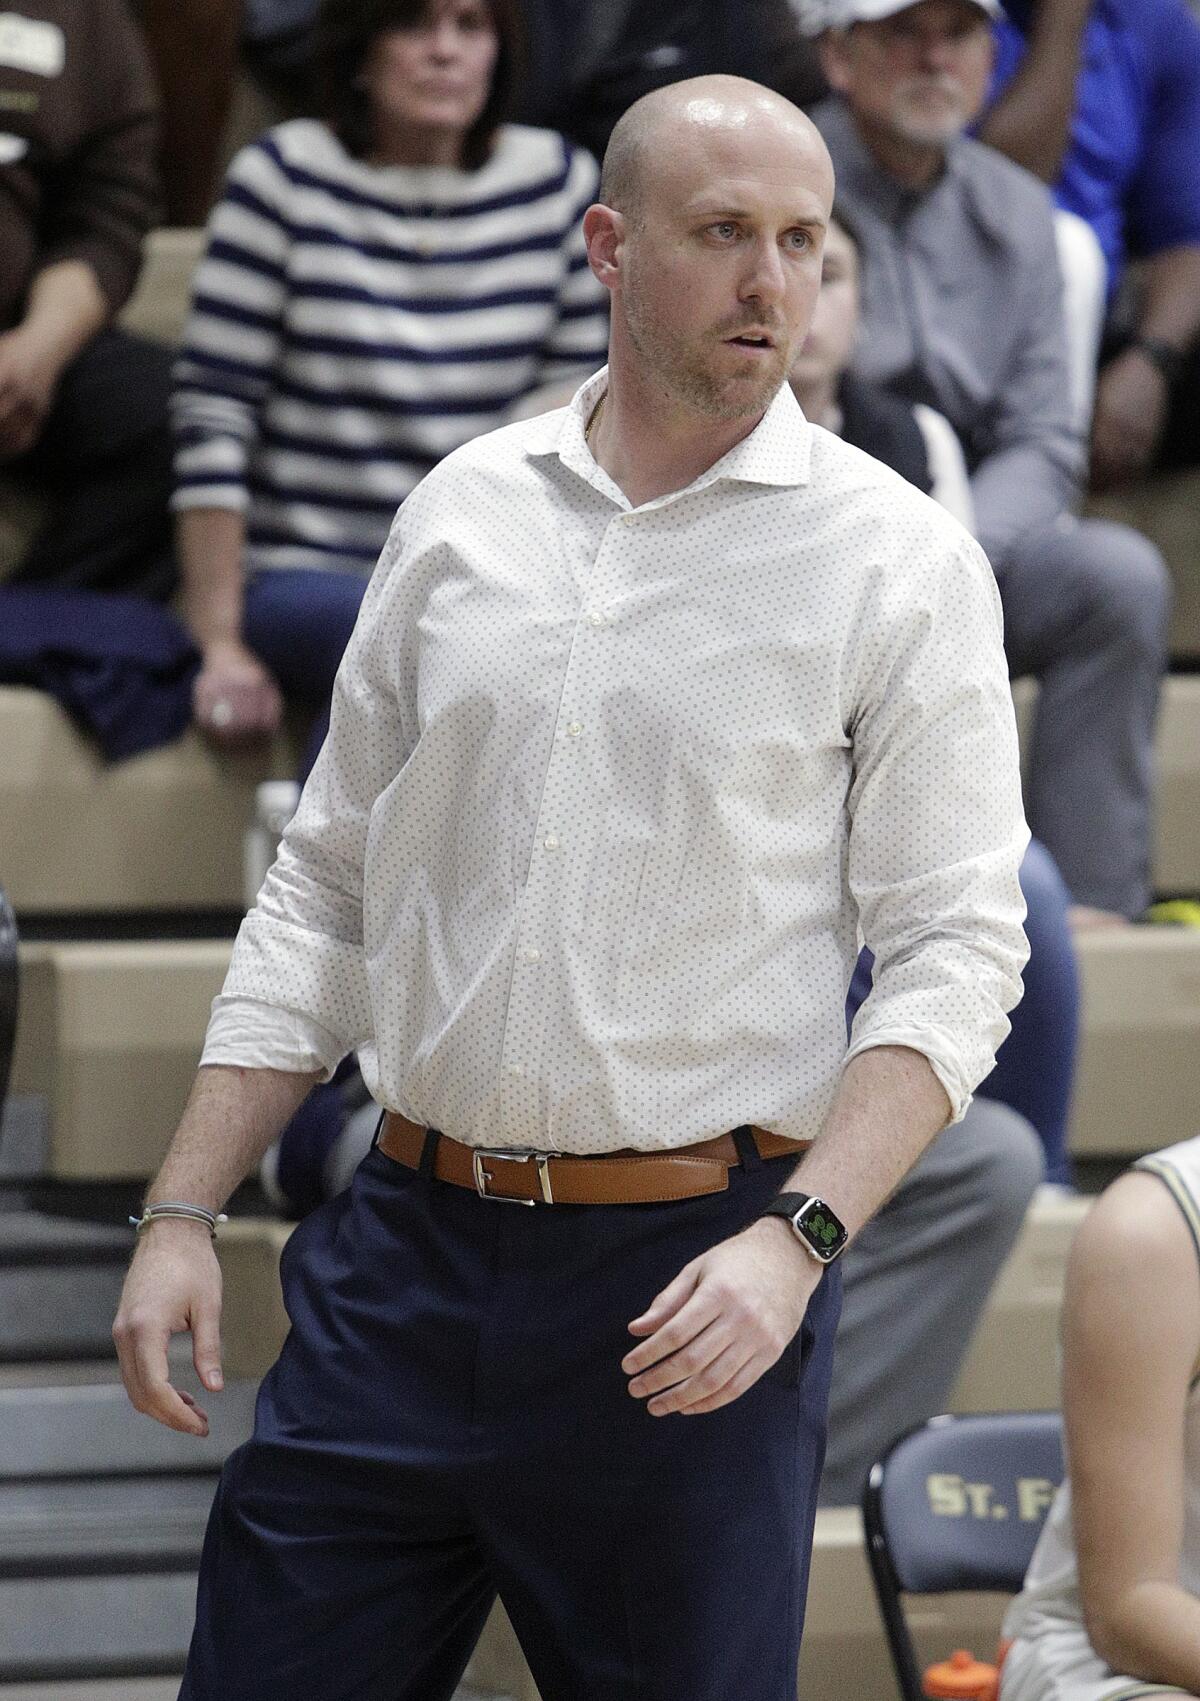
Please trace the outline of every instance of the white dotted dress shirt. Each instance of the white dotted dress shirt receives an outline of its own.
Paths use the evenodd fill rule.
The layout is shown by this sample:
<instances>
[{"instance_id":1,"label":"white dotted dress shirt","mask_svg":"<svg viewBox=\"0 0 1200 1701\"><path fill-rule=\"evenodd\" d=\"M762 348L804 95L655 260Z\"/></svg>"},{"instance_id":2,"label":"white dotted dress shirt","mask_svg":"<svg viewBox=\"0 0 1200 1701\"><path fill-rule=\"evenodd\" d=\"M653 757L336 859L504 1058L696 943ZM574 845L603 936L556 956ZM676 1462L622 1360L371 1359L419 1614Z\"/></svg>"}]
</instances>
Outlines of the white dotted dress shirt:
<instances>
[{"instance_id":1,"label":"white dotted dress shirt","mask_svg":"<svg viewBox=\"0 0 1200 1701\"><path fill-rule=\"evenodd\" d=\"M882 465L807 422L786 385L751 434L685 489L634 508L589 453L583 427L607 380L598 373L568 408L485 435L447 457L408 498L396 520L337 679L330 734L257 902L242 926L202 1062L329 1071L353 1047L378 1102L469 1143L589 1152L677 1147L750 1121L799 1139L818 1135L847 1057L882 1043L924 1052L960 1117L1005 1034L1027 952L1017 871L1027 841L997 593L985 556L956 521ZM876 954L875 984L846 1045L843 1002L861 936Z\"/></svg>"}]
</instances>

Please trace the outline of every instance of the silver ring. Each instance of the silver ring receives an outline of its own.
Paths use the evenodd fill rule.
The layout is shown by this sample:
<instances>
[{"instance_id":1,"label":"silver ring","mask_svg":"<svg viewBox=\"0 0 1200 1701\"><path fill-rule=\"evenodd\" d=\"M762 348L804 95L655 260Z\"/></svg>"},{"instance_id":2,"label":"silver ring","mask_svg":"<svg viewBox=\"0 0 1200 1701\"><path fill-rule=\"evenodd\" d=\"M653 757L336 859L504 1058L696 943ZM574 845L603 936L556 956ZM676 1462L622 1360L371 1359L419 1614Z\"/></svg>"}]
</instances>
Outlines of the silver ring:
<instances>
[{"instance_id":1,"label":"silver ring","mask_svg":"<svg viewBox=\"0 0 1200 1701\"><path fill-rule=\"evenodd\" d=\"M212 725L217 728L223 728L230 725L234 717L233 705L227 699L218 699L212 706L209 719Z\"/></svg>"}]
</instances>

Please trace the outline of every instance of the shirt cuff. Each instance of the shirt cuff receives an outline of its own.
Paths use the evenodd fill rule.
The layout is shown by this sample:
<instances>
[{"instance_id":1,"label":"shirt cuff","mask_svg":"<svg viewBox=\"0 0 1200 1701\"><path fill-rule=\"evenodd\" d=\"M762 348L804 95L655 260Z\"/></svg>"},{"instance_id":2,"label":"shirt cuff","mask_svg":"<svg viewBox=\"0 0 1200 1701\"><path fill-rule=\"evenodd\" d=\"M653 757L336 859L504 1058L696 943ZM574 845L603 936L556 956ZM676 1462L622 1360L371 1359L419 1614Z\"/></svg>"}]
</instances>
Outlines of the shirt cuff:
<instances>
[{"instance_id":1,"label":"shirt cuff","mask_svg":"<svg viewBox=\"0 0 1200 1701\"><path fill-rule=\"evenodd\" d=\"M322 1081L329 1080L346 1052L340 1039L311 1018L251 998L219 995L214 1001L200 1065L269 1069L287 1073L309 1073L320 1070Z\"/></svg>"}]
</instances>

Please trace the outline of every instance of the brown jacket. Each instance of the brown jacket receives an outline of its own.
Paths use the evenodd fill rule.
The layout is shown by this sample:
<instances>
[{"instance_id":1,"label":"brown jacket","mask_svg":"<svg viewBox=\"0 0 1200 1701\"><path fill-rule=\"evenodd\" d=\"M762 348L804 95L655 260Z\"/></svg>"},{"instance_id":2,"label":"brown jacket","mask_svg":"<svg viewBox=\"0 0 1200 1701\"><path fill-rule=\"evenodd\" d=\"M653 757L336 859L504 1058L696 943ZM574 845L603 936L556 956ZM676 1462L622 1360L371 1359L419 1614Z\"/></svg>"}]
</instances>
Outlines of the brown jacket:
<instances>
[{"instance_id":1,"label":"brown jacket","mask_svg":"<svg viewBox=\"0 0 1200 1701\"><path fill-rule=\"evenodd\" d=\"M158 205L156 94L141 38L122 0L10 0L0 15L0 328L12 327L22 316L31 279L46 266L70 258L90 264L114 313L129 296L138 274L143 236L155 219Z\"/></svg>"}]
</instances>

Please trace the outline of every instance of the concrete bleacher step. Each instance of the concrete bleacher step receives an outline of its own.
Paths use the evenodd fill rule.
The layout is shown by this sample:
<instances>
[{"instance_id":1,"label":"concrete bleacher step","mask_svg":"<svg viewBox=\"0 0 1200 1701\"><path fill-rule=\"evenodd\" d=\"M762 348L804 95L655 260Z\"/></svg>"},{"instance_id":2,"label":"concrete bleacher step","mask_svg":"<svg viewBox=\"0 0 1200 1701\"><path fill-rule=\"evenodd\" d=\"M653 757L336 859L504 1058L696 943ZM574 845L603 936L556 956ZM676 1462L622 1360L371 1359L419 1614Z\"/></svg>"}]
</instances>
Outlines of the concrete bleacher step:
<instances>
[{"instance_id":1,"label":"concrete bleacher step","mask_svg":"<svg viewBox=\"0 0 1200 1701\"><path fill-rule=\"evenodd\" d=\"M255 1385L233 1382L212 1406L210 1435L203 1439L179 1435L132 1411L119 1384L0 1388L0 1681L48 1682L178 1672L183 1666L194 1613L195 1572L218 1471L226 1454L250 1432Z\"/></svg>"},{"instance_id":2,"label":"concrete bleacher step","mask_svg":"<svg viewBox=\"0 0 1200 1701\"><path fill-rule=\"evenodd\" d=\"M111 1327L132 1242L129 1228L88 1223L31 1211L0 1212L0 1362L102 1357L112 1353Z\"/></svg>"},{"instance_id":3,"label":"concrete bleacher step","mask_svg":"<svg viewBox=\"0 0 1200 1701\"><path fill-rule=\"evenodd\" d=\"M1002 1410L1057 1410L1060 1390L1059 1325L1067 1258L1073 1237L1093 1200L1044 1188L1033 1198L1020 1234L993 1287L952 1394L948 1409L954 1412L982 1412Z\"/></svg>"},{"instance_id":4,"label":"concrete bleacher step","mask_svg":"<svg viewBox=\"0 0 1200 1701\"><path fill-rule=\"evenodd\" d=\"M0 872L17 915L98 912L221 910L242 907L242 838L253 814L255 789L262 781L295 773L295 742L283 735L263 747L236 753L218 752L192 731L173 744L109 766L51 698L30 688L4 687L0 689L0 745L6 756L0 767Z\"/></svg>"},{"instance_id":5,"label":"concrete bleacher step","mask_svg":"<svg viewBox=\"0 0 1200 1701\"><path fill-rule=\"evenodd\" d=\"M198 1061L212 998L220 990L231 948L228 940L33 944L21 949L22 999L13 1074L13 1098L0 1151L0 1162L42 1163L42 1173L64 1182L147 1178L156 1169L181 1113ZM1083 984L1082 1035L1069 1143L1077 1157L1134 1156L1200 1131L1200 929L1141 927L1081 934L1077 940ZM8 1138L20 1125L21 1139Z\"/></svg>"},{"instance_id":6,"label":"concrete bleacher step","mask_svg":"<svg viewBox=\"0 0 1200 1701\"><path fill-rule=\"evenodd\" d=\"M1121 1157L1138 1155L1200 1133L1200 930L1164 927L1088 931L1077 938L1082 988L1082 1019L1078 1068L1069 1132L1070 1149L1077 1157Z\"/></svg>"},{"instance_id":7,"label":"concrete bleacher step","mask_svg":"<svg viewBox=\"0 0 1200 1701\"><path fill-rule=\"evenodd\" d=\"M1090 497L1087 511L1132 526L1152 539L1163 553L1171 573L1174 595L1170 636L1171 653L1177 657L1200 660L1200 474L1195 468L1153 475L1115 493Z\"/></svg>"},{"instance_id":8,"label":"concrete bleacher step","mask_svg":"<svg viewBox=\"0 0 1200 1701\"><path fill-rule=\"evenodd\" d=\"M1200 894L1200 723L1200 675L1172 675L1163 681L1155 745L1154 836L1152 851L1152 879L1156 893ZM1027 759L1038 692L1034 680L1025 678L1013 682L1013 695L1023 760Z\"/></svg>"},{"instance_id":9,"label":"concrete bleacher step","mask_svg":"<svg viewBox=\"0 0 1200 1701\"><path fill-rule=\"evenodd\" d=\"M21 948L21 1003L11 1085L19 1103L31 1117L40 1105L46 1120L46 1174L63 1181L148 1177L157 1167L180 1117L198 1062L212 999L220 989L231 949L229 941L176 941L31 944Z\"/></svg>"}]
</instances>

